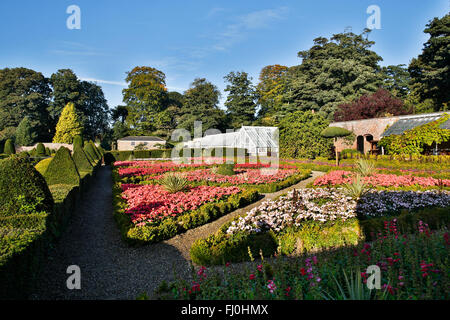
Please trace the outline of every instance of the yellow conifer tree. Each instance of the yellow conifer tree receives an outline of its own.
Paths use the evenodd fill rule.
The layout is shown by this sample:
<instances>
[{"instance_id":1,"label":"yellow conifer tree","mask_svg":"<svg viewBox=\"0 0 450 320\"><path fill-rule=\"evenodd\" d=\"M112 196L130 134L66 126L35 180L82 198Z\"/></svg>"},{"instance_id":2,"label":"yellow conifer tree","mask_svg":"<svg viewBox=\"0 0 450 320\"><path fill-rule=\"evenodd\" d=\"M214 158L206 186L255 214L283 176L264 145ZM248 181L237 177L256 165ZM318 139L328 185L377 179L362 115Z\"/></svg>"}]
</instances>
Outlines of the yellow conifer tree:
<instances>
[{"instance_id":1,"label":"yellow conifer tree","mask_svg":"<svg viewBox=\"0 0 450 320\"><path fill-rule=\"evenodd\" d=\"M77 113L75 107L73 103L68 103L62 111L56 127L56 133L53 139L53 143L67 143L71 144L75 136L81 135L83 131L83 127L82 122L80 117Z\"/></svg>"}]
</instances>

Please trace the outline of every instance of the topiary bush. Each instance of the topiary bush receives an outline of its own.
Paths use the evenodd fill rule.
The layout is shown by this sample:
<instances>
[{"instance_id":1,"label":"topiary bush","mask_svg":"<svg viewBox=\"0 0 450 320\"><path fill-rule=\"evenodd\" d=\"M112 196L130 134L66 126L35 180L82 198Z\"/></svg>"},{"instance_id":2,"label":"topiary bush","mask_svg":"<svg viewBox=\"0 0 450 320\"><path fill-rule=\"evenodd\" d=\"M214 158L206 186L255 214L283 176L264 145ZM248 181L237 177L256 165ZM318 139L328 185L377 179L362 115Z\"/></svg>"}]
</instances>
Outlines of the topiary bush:
<instances>
[{"instance_id":1,"label":"topiary bush","mask_svg":"<svg viewBox=\"0 0 450 320\"><path fill-rule=\"evenodd\" d=\"M92 145L88 143L86 143L83 149L85 153L90 161L94 166L98 163L98 159L94 149Z\"/></svg>"},{"instance_id":2,"label":"topiary bush","mask_svg":"<svg viewBox=\"0 0 450 320\"><path fill-rule=\"evenodd\" d=\"M50 185L56 184L79 185L80 183L80 176L78 170L72 157L69 150L65 147L61 147L57 152L53 159L50 163L46 171L44 176L49 186Z\"/></svg>"},{"instance_id":3,"label":"topiary bush","mask_svg":"<svg viewBox=\"0 0 450 320\"><path fill-rule=\"evenodd\" d=\"M36 203L38 199L42 199L40 204L36 208L37 211L45 211L49 213L52 211L54 203L53 198L49 190L47 183L43 177L25 157L13 156L0 161L0 216L10 216L15 214L23 202L32 203ZM20 195L24 197L22 200L19 199Z\"/></svg>"},{"instance_id":4,"label":"topiary bush","mask_svg":"<svg viewBox=\"0 0 450 320\"><path fill-rule=\"evenodd\" d=\"M86 155L82 147L78 144L74 144L73 161L74 159L75 164L79 171L91 171L93 170L93 166Z\"/></svg>"},{"instance_id":5,"label":"topiary bush","mask_svg":"<svg viewBox=\"0 0 450 320\"><path fill-rule=\"evenodd\" d=\"M48 166L52 160L52 158L48 158L43 160L42 160L38 163L35 166L36 170L43 175L44 175L48 167Z\"/></svg>"},{"instance_id":6,"label":"topiary bush","mask_svg":"<svg viewBox=\"0 0 450 320\"><path fill-rule=\"evenodd\" d=\"M4 149L4 153L10 155L11 155L16 153L15 146L12 140L11 139L7 139L5 143Z\"/></svg>"},{"instance_id":7,"label":"topiary bush","mask_svg":"<svg viewBox=\"0 0 450 320\"><path fill-rule=\"evenodd\" d=\"M46 147L45 150L45 155L47 156L51 156L51 152L50 148Z\"/></svg>"},{"instance_id":8,"label":"topiary bush","mask_svg":"<svg viewBox=\"0 0 450 320\"><path fill-rule=\"evenodd\" d=\"M36 147L36 155L42 157L46 155L46 152L45 147L42 143L38 143Z\"/></svg>"},{"instance_id":9,"label":"topiary bush","mask_svg":"<svg viewBox=\"0 0 450 320\"><path fill-rule=\"evenodd\" d=\"M83 148L84 145L82 136L80 135L78 135L74 137L73 144L74 149L75 149L75 145L76 146Z\"/></svg>"}]
</instances>

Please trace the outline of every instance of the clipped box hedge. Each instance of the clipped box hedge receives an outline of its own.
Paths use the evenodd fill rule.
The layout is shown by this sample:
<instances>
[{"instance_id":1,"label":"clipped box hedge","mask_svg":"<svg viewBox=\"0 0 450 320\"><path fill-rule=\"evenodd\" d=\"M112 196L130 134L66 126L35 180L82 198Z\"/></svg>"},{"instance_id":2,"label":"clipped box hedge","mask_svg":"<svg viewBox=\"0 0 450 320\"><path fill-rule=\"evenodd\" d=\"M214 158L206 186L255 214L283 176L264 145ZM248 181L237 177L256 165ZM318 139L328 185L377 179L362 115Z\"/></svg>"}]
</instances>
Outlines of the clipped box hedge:
<instances>
[{"instance_id":1,"label":"clipped box hedge","mask_svg":"<svg viewBox=\"0 0 450 320\"><path fill-rule=\"evenodd\" d=\"M109 151L105 152L104 156L105 164L109 165L117 161L125 161L133 159L140 159L163 158L171 158L171 149L155 149L153 150L146 150L124 151Z\"/></svg>"},{"instance_id":2,"label":"clipped box hedge","mask_svg":"<svg viewBox=\"0 0 450 320\"><path fill-rule=\"evenodd\" d=\"M53 184L48 187L43 177L32 166L25 158L21 159L22 166L26 166L28 171L22 170L18 172L28 172L23 175L24 178L15 177L24 183L28 181L25 177L40 176L52 201L50 208L43 213L12 215L4 214L0 215L0 232L2 236L0 240L0 299L26 299L38 276L46 257L49 246L59 237L67 225L76 205L82 201L82 194L87 191L95 176L98 169L98 165L90 172L83 172L79 185L67 184ZM46 194L45 190L39 193L29 191L28 194ZM20 183L14 182L14 186L20 187ZM1 206L8 208L7 204ZM0 167L5 168L1 163Z\"/></svg>"},{"instance_id":3,"label":"clipped box hedge","mask_svg":"<svg viewBox=\"0 0 450 320\"><path fill-rule=\"evenodd\" d=\"M428 224L431 229L437 229L444 226L450 227L450 221L449 208L426 208L414 212L402 211L399 215L361 220L354 218L343 221L329 221L324 223L313 221L305 221L299 229L290 227L277 234L272 231L257 234L237 233L230 236L225 233L233 221L238 220L239 216L225 224L214 234L206 238L195 241L190 250L190 255L193 262L199 265L219 265L229 262L250 261L249 249L253 257L259 257L261 251L265 257L271 256L279 251L283 254L294 255L356 244L361 241L369 241L374 239L377 233L383 233L385 227L384 222L397 219L398 231L407 233L416 227L420 220Z\"/></svg>"}]
</instances>

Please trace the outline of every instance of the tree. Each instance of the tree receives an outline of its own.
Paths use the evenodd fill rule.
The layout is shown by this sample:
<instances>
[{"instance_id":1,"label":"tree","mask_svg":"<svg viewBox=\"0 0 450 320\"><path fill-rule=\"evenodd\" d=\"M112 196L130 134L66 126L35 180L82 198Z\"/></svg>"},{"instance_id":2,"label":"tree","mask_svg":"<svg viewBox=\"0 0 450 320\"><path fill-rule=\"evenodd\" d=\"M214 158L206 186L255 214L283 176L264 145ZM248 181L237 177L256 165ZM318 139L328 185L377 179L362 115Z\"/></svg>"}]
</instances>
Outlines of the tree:
<instances>
[{"instance_id":1,"label":"tree","mask_svg":"<svg viewBox=\"0 0 450 320\"><path fill-rule=\"evenodd\" d=\"M337 142L337 138L349 136L353 133L352 132L344 128L336 127L328 127L321 132L321 136L327 138L333 138L335 143ZM336 146L335 148L336 162L336 166L339 166L339 157L338 152Z\"/></svg>"},{"instance_id":2,"label":"tree","mask_svg":"<svg viewBox=\"0 0 450 320\"><path fill-rule=\"evenodd\" d=\"M385 77L383 87L389 91L395 96L404 100L408 95L410 91L409 83L411 80L410 75L407 69L403 63L398 65L391 65L382 68L382 73L383 71Z\"/></svg>"},{"instance_id":3,"label":"tree","mask_svg":"<svg viewBox=\"0 0 450 320\"><path fill-rule=\"evenodd\" d=\"M319 156L328 156L331 145L331 141L323 137L319 134L330 124L328 120L319 114L308 111L297 111L283 118L279 124L280 148L280 157L285 158L308 158L313 159Z\"/></svg>"},{"instance_id":4,"label":"tree","mask_svg":"<svg viewBox=\"0 0 450 320\"><path fill-rule=\"evenodd\" d=\"M127 74L126 81L129 87L123 90L123 101L127 104L128 114L126 119L129 129L138 134L148 133L155 129L155 118L158 113L164 110L167 98L167 91L165 81L165 73L154 68L145 67L136 67Z\"/></svg>"},{"instance_id":5,"label":"tree","mask_svg":"<svg viewBox=\"0 0 450 320\"><path fill-rule=\"evenodd\" d=\"M0 70L0 131L9 130L9 128L17 127L23 118L27 116L39 140L44 140L49 138L48 125L48 114L47 109L49 104L51 91L48 80L41 73L30 69L22 68L6 68Z\"/></svg>"},{"instance_id":6,"label":"tree","mask_svg":"<svg viewBox=\"0 0 450 320\"><path fill-rule=\"evenodd\" d=\"M82 90L81 85L79 79L73 71L69 69L60 69L55 73L51 75L50 80L53 90L53 100L48 109L53 126L54 129L56 125L63 109L68 103L73 103L77 107L81 106Z\"/></svg>"},{"instance_id":7,"label":"tree","mask_svg":"<svg viewBox=\"0 0 450 320\"><path fill-rule=\"evenodd\" d=\"M290 68L286 75L287 86L283 97L283 102L280 112L285 114L297 110L312 110L319 111L329 119L333 119L333 113L338 105L355 99L364 94L374 92L382 85L383 75L378 62L383 59L369 48L375 43L367 39L367 35L370 31L366 30L360 35L356 35L350 32L333 35L329 40L322 37L314 39L314 45L308 50L299 52L298 56L302 59L302 64Z\"/></svg>"},{"instance_id":8,"label":"tree","mask_svg":"<svg viewBox=\"0 0 450 320\"><path fill-rule=\"evenodd\" d=\"M67 143L71 144L75 136L82 134L83 130L82 122L80 115L76 111L75 107L73 103L68 103L64 109L63 109L56 128L56 133L53 139L53 143Z\"/></svg>"},{"instance_id":9,"label":"tree","mask_svg":"<svg viewBox=\"0 0 450 320\"><path fill-rule=\"evenodd\" d=\"M257 117L262 117L268 114L272 114L279 108L282 103L282 96L286 88L286 84L284 80L289 67L276 64L267 66L262 69L259 76L259 82L256 89L258 97L258 102L261 106Z\"/></svg>"},{"instance_id":10,"label":"tree","mask_svg":"<svg viewBox=\"0 0 450 320\"><path fill-rule=\"evenodd\" d=\"M112 138L115 142L116 141L124 137L129 135L129 130L127 126L121 122L120 121L116 121L113 125L112 132Z\"/></svg>"},{"instance_id":11,"label":"tree","mask_svg":"<svg viewBox=\"0 0 450 320\"><path fill-rule=\"evenodd\" d=\"M53 100L49 107L49 111L51 119L51 127L54 130L63 108L69 102L73 103L80 114L84 129L84 135L90 139L94 139L101 136L108 129L109 115L109 108L101 87L94 83L85 81L80 81L74 72L69 69L60 69L49 78L53 88Z\"/></svg>"},{"instance_id":12,"label":"tree","mask_svg":"<svg viewBox=\"0 0 450 320\"><path fill-rule=\"evenodd\" d=\"M381 88L374 93L364 95L352 102L339 105L334 115L334 121L347 121L373 118L378 117L402 115L411 113L411 110L405 107L402 100L393 96L390 92Z\"/></svg>"},{"instance_id":13,"label":"tree","mask_svg":"<svg viewBox=\"0 0 450 320\"><path fill-rule=\"evenodd\" d=\"M249 125L255 119L256 107L256 102L257 98L255 89L251 82L251 80L246 72L231 72L223 78L229 83L224 90L229 93L228 94L225 104L227 108L227 115L229 116L231 125L234 128L238 128L244 125Z\"/></svg>"},{"instance_id":14,"label":"tree","mask_svg":"<svg viewBox=\"0 0 450 320\"><path fill-rule=\"evenodd\" d=\"M17 128L16 133L16 143L21 146L28 146L32 145L35 141L37 137L37 133L33 130L31 122L28 116L25 116Z\"/></svg>"},{"instance_id":15,"label":"tree","mask_svg":"<svg viewBox=\"0 0 450 320\"><path fill-rule=\"evenodd\" d=\"M112 119L115 123L115 121L120 121L121 123L125 123L125 121L128 115L128 110L125 105L124 107L120 105L113 109L112 108L111 115Z\"/></svg>"},{"instance_id":16,"label":"tree","mask_svg":"<svg viewBox=\"0 0 450 320\"><path fill-rule=\"evenodd\" d=\"M181 112L182 115L179 119L177 127L184 128L193 132L194 126L194 121L202 121L202 131L213 128L224 131L226 123L225 112L218 107L220 92L217 87L203 78L197 78L192 83L189 89L184 94L185 100Z\"/></svg>"},{"instance_id":17,"label":"tree","mask_svg":"<svg viewBox=\"0 0 450 320\"><path fill-rule=\"evenodd\" d=\"M426 99L432 99L435 111L446 110L450 99L450 71L449 67L450 63L450 13L440 19L436 17L426 25L424 32L431 36L425 44L421 54L416 58L411 61L408 69L411 75L412 81L412 90L415 91L422 101Z\"/></svg>"},{"instance_id":18,"label":"tree","mask_svg":"<svg viewBox=\"0 0 450 320\"><path fill-rule=\"evenodd\" d=\"M84 130L83 133L86 138L95 139L102 136L108 128L110 113L106 98L100 86L90 82L82 81L81 84L81 88L82 96L77 106L77 110L81 111Z\"/></svg>"}]
</instances>

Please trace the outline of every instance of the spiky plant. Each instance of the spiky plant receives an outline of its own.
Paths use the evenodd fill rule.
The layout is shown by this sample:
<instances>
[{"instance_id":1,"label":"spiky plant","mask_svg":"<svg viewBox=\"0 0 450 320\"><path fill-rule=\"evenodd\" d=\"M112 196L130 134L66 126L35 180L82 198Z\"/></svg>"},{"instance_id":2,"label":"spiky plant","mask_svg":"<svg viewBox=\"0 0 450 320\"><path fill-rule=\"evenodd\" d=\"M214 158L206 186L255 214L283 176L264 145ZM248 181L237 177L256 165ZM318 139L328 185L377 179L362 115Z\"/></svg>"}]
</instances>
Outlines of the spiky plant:
<instances>
[{"instance_id":1,"label":"spiky plant","mask_svg":"<svg viewBox=\"0 0 450 320\"><path fill-rule=\"evenodd\" d=\"M349 278L346 273L344 269L342 271L344 278L344 282L340 282L332 273L332 277L336 285L336 289L332 293L328 292L324 292L321 294L324 299L329 300L366 300L377 299L384 300L386 296L386 290L380 291L378 295L376 294L374 289L371 290L363 283L360 271L358 270L351 270Z\"/></svg>"},{"instance_id":2,"label":"spiky plant","mask_svg":"<svg viewBox=\"0 0 450 320\"><path fill-rule=\"evenodd\" d=\"M369 160L359 159L356 164L356 172L363 176L370 176L374 174L376 169L375 167L375 163L374 162Z\"/></svg>"},{"instance_id":3,"label":"spiky plant","mask_svg":"<svg viewBox=\"0 0 450 320\"><path fill-rule=\"evenodd\" d=\"M188 184L188 180L183 176L178 173L174 173L170 172L165 174L164 175L161 180L161 184L164 188L164 189L170 193L175 193L187 189L189 185Z\"/></svg>"},{"instance_id":4,"label":"spiky plant","mask_svg":"<svg viewBox=\"0 0 450 320\"><path fill-rule=\"evenodd\" d=\"M351 183L346 183L343 185L345 194L356 200L360 198L371 190L371 188L368 184L364 182L360 174L355 174L357 175L353 178Z\"/></svg>"}]
</instances>

